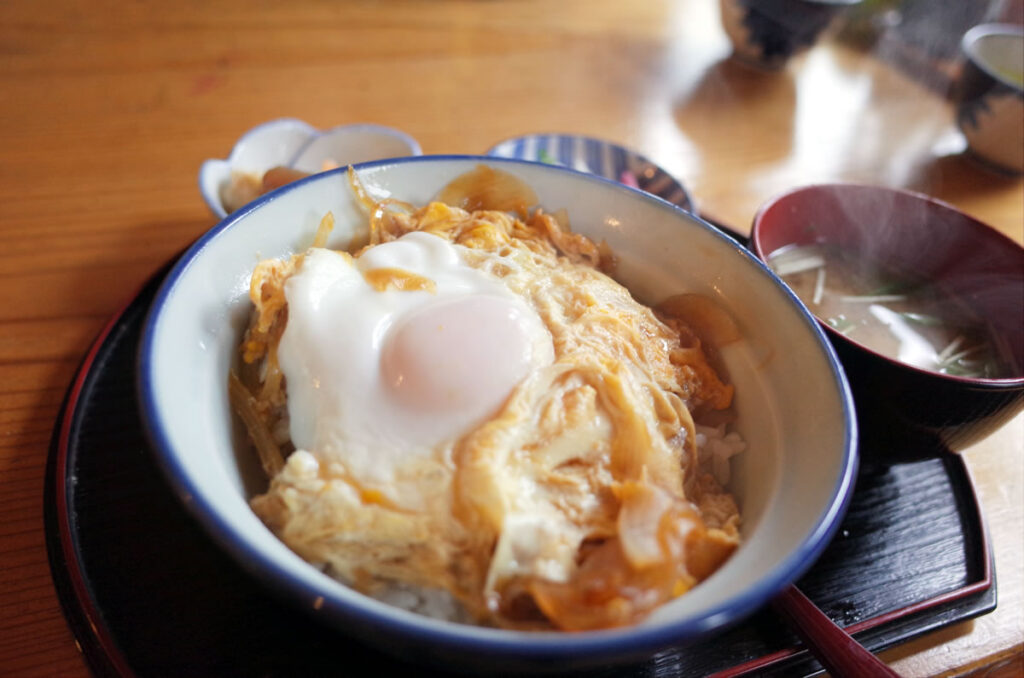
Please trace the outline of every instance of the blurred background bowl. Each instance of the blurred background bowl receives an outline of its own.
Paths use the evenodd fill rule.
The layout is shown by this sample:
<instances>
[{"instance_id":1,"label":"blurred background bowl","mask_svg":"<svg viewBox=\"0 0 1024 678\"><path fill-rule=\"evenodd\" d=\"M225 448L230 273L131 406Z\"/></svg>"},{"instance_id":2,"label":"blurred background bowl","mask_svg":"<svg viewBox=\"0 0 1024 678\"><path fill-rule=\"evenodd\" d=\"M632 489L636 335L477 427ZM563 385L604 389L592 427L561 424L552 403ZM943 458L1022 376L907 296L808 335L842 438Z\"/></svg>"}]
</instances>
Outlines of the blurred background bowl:
<instances>
[{"instance_id":1,"label":"blurred background bowl","mask_svg":"<svg viewBox=\"0 0 1024 678\"><path fill-rule=\"evenodd\" d=\"M720 0L720 11L722 24L733 46L733 55L742 62L765 69L777 69L783 67L791 57L810 48L831 25L846 7L857 4L862 0Z\"/></svg>"},{"instance_id":2,"label":"blurred background bowl","mask_svg":"<svg viewBox=\"0 0 1024 678\"><path fill-rule=\"evenodd\" d=\"M1024 26L1008 24L982 24L971 29L964 35L961 45L966 59L955 89L957 105L956 123L967 140L969 150L978 158L1003 171L1018 174L1024 172Z\"/></svg>"},{"instance_id":3,"label":"blurred background bowl","mask_svg":"<svg viewBox=\"0 0 1024 678\"><path fill-rule=\"evenodd\" d=\"M737 429L749 448L733 459L730 486L743 512L743 545L713 576L633 627L586 633L529 633L456 624L423 617L361 595L302 560L271 533L249 508L248 499L261 482L255 456L234 433L226 381L251 309L247 291L253 266L262 258L283 256L306 249L324 213L333 212L337 222L329 246L343 248L366 236L368 217L353 195L342 170L317 174L285 186L240 210L201 238L175 265L158 294L145 325L139 357L139 389L144 421L163 471L178 495L218 544L279 595L347 634L354 634L387 650L483 670L559 670L646 658L660 648L683 645L756 611L809 568L829 542L847 508L856 472L856 428L849 391L833 351L818 325L780 280L743 247L690 214L643 192L599 177L556 166L490 157L424 156L357 166L370 193L425 205L452 179L483 164L511 173L533 188L540 204L550 210L566 208L575 230L608 243L617 256L617 275L641 301L654 302L683 291L707 294L736 321L744 340L722 347L720 353L736 390Z\"/></svg>"},{"instance_id":4,"label":"blurred background bowl","mask_svg":"<svg viewBox=\"0 0 1024 678\"><path fill-rule=\"evenodd\" d=\"M933 454L944 446L956 451L975 443L1019 412L1024 404L1024 252L1013 240L949 205L921 194L881 187L848 184L802 187L770 200L755 215L751 240L756 254L765 262L784 249L796 245L816 245L836 248L853 260L900 272L934 286L950 304L966 305L987 325L994 336L1003 336L1009 373L1003 378L973 378L953 376L918 368L873 351L857 341L857 334L845 335L819 317L843 363L855 398L863 446L897 456Z\"/></svg>"},{"instance_id":5,"label":"blurred background bowl","mask_svg":"<svg viewBox=\"0 0 1024 678\"><path fill-rule=\"evenodd\" d=\"M634 150L610 141L579 135L549 133L545 134L531 134L503 140L488 150L485 155L557 164L631 185L674 204L688 212L697 212L693 198L683 185L673 176L657 164Z\"/></svg>"}]
</instances>

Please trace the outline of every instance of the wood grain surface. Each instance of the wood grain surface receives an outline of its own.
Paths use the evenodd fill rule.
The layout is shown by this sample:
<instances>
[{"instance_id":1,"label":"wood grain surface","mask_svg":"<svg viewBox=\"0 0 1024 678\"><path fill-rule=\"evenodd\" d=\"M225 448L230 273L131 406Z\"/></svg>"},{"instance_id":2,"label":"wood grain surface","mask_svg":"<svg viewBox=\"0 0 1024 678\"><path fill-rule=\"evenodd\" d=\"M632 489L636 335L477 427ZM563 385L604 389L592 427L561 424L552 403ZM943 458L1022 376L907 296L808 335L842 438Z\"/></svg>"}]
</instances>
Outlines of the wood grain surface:
<instances>
[{"instance_id":1,"label":"wood grain surface","mask_svg":"<svg viewBox=\"0 0 1024 678\"><path fill-rule=\"evenodd\" d=\"M7 0L0 4L0 281L5 302L0 318L0 675L86 675L86 670L60 612L47 566L42 521L42 486L48 439L65 389L93 336L157 266L216 222L199 197L195 176L205 157L225 157L242 131L269 119L293 115L321 128L357 121L396 126L418 139L427 153L479 153L504 138L530 132L561 131L607 138L634 147L682 179L706 214L744 232L759 204L775 193L801 184L842 179L914 188L947 200L1019 241L1024 237L1024 188L1019 178L990 173L965 156L940 76L899 67L887 42L864 51L832 37L774 74L755 72L733 63L714 1L660 0L630 3L601 0L442 0L239 2L188 0L172 3ZM1024 420L1021 416L967 453L995 547L1000 603L995 613L886 652L882 657L906 675L1011 674L1021 668L1024 608Z\"/></svg>"}]
</instances>

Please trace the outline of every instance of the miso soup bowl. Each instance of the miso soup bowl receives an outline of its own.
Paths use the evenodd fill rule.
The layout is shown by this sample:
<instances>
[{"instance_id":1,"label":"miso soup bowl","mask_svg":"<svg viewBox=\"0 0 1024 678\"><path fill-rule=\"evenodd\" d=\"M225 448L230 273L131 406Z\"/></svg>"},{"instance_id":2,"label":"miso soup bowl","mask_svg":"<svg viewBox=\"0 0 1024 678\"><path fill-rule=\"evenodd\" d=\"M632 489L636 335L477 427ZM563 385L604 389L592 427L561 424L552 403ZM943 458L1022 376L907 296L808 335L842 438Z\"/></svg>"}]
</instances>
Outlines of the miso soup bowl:
<instances>
[{"instance_id":1,"label":"miso soup bowl","mask_svg":"<svg viewBox=\"0 0 1024 678\"><path fill-rule=\"evenodd\" d=\"M752 246L762 261L786 246L817 244L836 246L856 260L865 260L924 281L970 307L1003 338L1007 357L1017 368L1003 378L971 378L951 376L913 367L870 349L856 341L856 331L849 337L821 322L843 363L854 394L864 450L903 457L926 456L947 450L958 451L977 442L1008 421L1024 407L1024 255L1022 247L998 231L941 201L912 192L868 185L838 184L802 187L777 197L762 206L753 220Z\"/></svg>"},{"instance_id":2,"label":"miso soup bowl","mask_svg":"<svg viewBox=\"0 0 1024 678\"><path fill-rule=\"evenodd\" d=\"M361 595L301 559L273 535L249 508L248 500L265 485L252 452L233 428L226 383L249 312L248 288L251 271L261 258L286 256L307 248L323 215L330 210L337 220L329 245L341 249L367 236L367 215L353 195L343 170L318 174L286 186L241 209L198 240L171 271L158 294L146 322L138 360L142 416L157 457L173 490L217 543L276 594L342 634L359 638L409 660L465 670L554 671L646 659L663 648L685 646L756 611L812 565L837 529L848 503L856 471L856 425L849 391L840 366L820 327L776 276L742 246L681 209L633 188L566 168L495 157L422 157L365 163L355 167L370 193L424 205L454 178L483 164L515 174L535 190L540 204L550 210L566 208L574 229L609 244L619 257L618 275L638 298L650 302L687 290L710 296L735 319L744 339L721 349L736 392L737 427L749 449L733 459L731 487L741 505L743 542L733 557L710 578L632 627L586 633L526 632L480 627L427 618Z\"/></svg>"}]
</instances>

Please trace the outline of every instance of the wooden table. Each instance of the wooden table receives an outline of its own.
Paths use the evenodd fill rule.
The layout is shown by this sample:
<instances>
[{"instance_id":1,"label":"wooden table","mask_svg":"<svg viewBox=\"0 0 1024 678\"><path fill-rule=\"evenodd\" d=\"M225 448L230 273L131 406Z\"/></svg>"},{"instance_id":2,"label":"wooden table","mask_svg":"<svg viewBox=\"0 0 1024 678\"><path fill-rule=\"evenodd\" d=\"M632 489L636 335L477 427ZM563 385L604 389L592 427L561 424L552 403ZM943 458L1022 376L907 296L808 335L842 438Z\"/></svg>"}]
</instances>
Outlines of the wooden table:
<instances>
[{"instance_id":1,"label":"wooden table","mask_svg":"<svg viewBox=\"0 0 1024 678\"><path fill-rule=\"evenodd\" d=\"M715 3L705 0L653 0L643 3L579 0L341 2L304 0L282 3L59 1L44 3L11 0L0 4L0 278L7 305L0 315L0 675L82 675L88 673L58 606L47 565L42 519L42 489L48 439L65 389L90 341L108 318L156 267L214 223L196 189L196 173L203 158L225 156L240 133L264 120L291 115L322 127L367 120L397 127L418 138L426 152L480 153L502 138L528 132L565 131L604 137L633 146L665 166L689 186L704 212L744 232L757 206L773 193L804 183L841 179L913 187L943 198L1021 241L1024 227L1024 189L1020 180L987 173L964 156L947 101L873 55L827 41L775 74L756 73L733 64ZM985 667L1009 675L1021 670L1024 633L1024 418L1020 417L967 453L995 547L1000 605L995 612L884 653L883 658L909 676L957 674Z\"/></svg>"}]
</instances>

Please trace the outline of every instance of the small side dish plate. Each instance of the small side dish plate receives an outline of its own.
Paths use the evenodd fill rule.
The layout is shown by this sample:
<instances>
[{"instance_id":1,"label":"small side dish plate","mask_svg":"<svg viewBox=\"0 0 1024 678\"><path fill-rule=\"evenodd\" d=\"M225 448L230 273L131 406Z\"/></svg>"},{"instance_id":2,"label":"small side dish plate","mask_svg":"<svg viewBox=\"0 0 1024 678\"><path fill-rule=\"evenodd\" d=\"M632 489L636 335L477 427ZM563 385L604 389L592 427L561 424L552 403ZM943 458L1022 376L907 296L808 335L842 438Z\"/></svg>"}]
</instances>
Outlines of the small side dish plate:
<instances>
[{"instance_id":1,"label":"small side dish plate","mask_svg":"<svg viewBox=\"0 0 1024 678\"><path fill-rule=\"evenodd\" d=\"M388 158L421 155L423 150L414 138L397 129L375 124L349 124L321 131L300 119L283 118L259 124L241 136L226 159L208 159L201 166L198 179L201 195L212 212L219 218L223 218L229 213L222 199L222 192L234 171L260 175L272 168L282 166L310 173L320 172L326 162L340 165Z\"/></svg>"}]
</instances>

